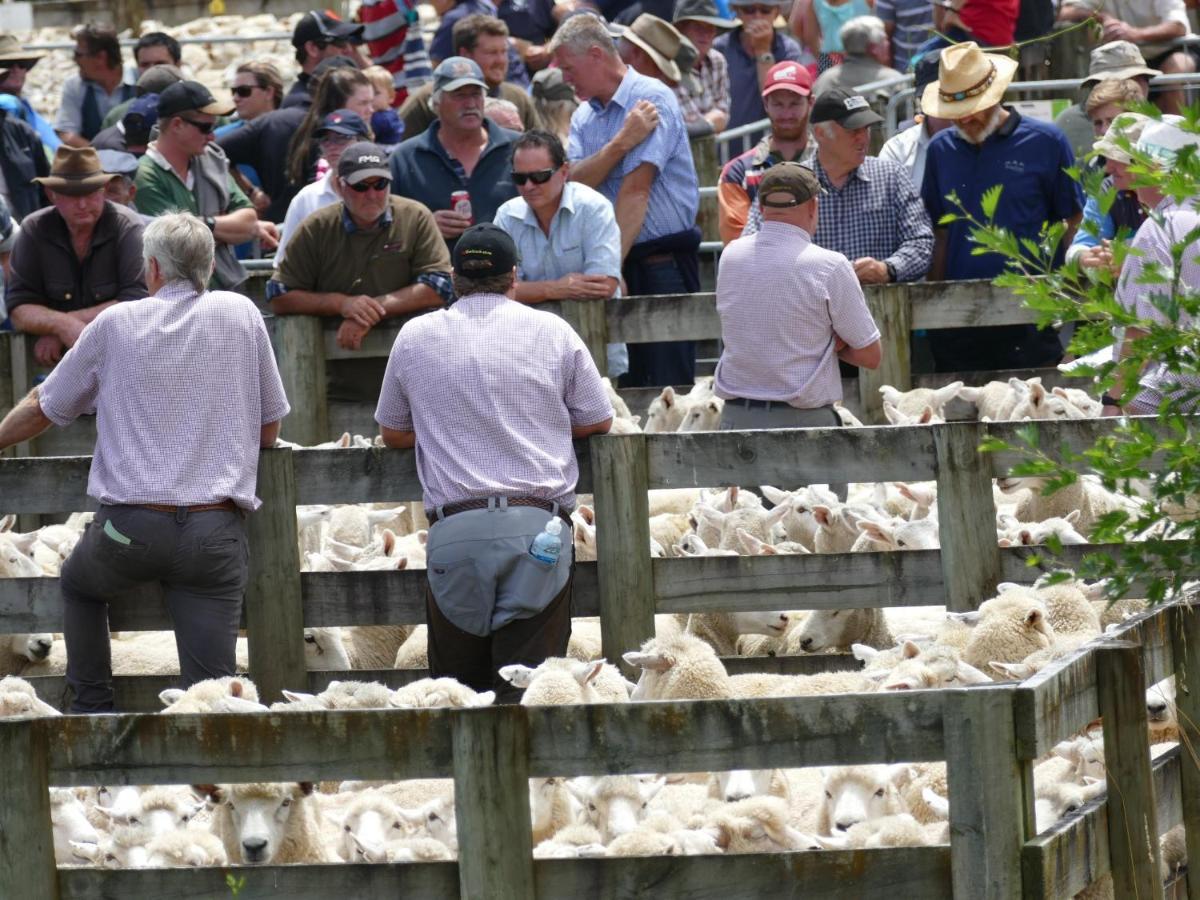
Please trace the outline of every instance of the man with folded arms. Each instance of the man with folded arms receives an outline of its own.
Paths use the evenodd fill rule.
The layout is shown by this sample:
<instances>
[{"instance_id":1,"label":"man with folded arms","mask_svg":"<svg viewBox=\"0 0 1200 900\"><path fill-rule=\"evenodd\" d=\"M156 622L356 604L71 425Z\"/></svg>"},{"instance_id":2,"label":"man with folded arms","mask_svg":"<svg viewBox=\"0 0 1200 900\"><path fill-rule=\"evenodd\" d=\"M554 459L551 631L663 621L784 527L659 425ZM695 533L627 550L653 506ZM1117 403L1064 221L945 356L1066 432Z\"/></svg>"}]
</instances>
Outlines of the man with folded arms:
<instances>
[{"instance_id":1,"label":"man with folded arms","mask_svg":"<svg viewBox=\"0 0 1200 900\"><path fill-rule=\"evenodd\" d=\"M15 330L39 336L34 346L35 359L44 366L57 363L66 349L75 345L86 325L116 302L146 297L146 287L142 272L142 222L134 211L106 200L105 188L114 176L104 171L96 150L89 147L77 149L64 145L59 147L49 176L35 179L45 190L53 205L27 216L13 246L7 304Z\"/></svg>"},{"instance_id":2,"label":"man with folded arms","mask_svg":"<svg viewBox=\"0 0 1200 900\"><path fill-rule=\"evenodd\" d=\"M286 256L275 277L285 291L270 302L274 314L339 315L344 319L337 335L339 346L359 350L363 337L383 318L410 314L449 303L453 298L449 275L451 260L432 213L416 201L389 194L391 184L386 151L374 144L360 141L345 148L338 162L336 189L342 200L326 206L305 218L289 241Z\"/></svg>"}]
</instances>

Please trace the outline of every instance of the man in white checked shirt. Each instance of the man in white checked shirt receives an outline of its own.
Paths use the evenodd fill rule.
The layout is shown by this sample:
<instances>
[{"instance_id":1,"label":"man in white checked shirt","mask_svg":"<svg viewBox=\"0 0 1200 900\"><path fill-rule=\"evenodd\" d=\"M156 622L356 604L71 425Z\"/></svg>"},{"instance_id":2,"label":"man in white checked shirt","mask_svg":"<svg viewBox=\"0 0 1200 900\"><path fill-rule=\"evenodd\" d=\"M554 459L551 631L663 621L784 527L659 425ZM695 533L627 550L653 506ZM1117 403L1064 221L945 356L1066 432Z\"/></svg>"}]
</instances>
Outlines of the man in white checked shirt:
<instances>
[{"instance_id":1,"label":"man in white checked shirt","mask_svg":"<svg viewBox=\"0 0 1200 900\"><path fill-rule=\"evenodd\" d=\"M81 414L97 412L97 438L87 492L102 505L61 570L68 682L73 691L72 713L97 713L113 711L107 606L143 582L159 582L174 624L183 685L235 673L235 646L249 564L243 516L261 505L255 494L259 448L273 446L288 406L261 315L248 298L230 292L204 291L214 267L214 240L208 227L194 215L174 214L155 219L144 231L143 250L149 299L107 308L82 331L80 338L42 385L34 389L0 424L0 449L30 438L54 425L65 426Z\"/></svg>"},{"instance_id":2,"label":"man in white checked shirt","mask_svg":"<svg viewBox=\"0 0 1200 900\"><path fill-rule=\"evenodd\" d=\"M428 657L432 676L451 676L478 691L495 690L498 702L516 702L520 693L496 673L511 662L535 666L548 657L565 655L569 635L573 558L570 519L578 470L571 439L608 432L614 413L597 370L579 336L561 319L513 300L517 252L511 236L494 224L480 224L462 233L453 250L455 304L406 323L393 345L376 413L385 445L414 448L430 527L427 545ZM562 548L556 562L544 562L530 554L531 543L555 515L562 519Z\"/></svg>"}]
</instances>

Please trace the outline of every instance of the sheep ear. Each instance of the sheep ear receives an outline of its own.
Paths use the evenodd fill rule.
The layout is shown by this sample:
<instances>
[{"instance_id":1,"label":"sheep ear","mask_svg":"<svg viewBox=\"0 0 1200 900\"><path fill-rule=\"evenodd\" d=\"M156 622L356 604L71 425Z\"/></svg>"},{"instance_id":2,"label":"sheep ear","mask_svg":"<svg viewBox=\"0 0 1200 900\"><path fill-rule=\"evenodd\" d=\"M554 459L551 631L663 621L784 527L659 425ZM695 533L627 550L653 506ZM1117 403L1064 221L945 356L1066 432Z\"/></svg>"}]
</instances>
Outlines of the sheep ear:
<instances>
[{"instance_id":1,"label":"sheep ear","mask_svg":"<svg viewBox=\"0 0 1200 900\"><path fill-rule=\"evenodd\" d=\"M1058 757L1071 762L1077 761L1079 755L1075 740L1061 741L1053 747L1051 751L1054 756Z\"/></svg>"},{"instance_id":2,"label":"sheep ear","mask_svg":"<svg viewBox=\"0 0 1200 900\"><path fill-rule=\"evenodd\" d=\"M959 613L953 612L946 612L947 619L957 622L968 627L973 627L978 624L980 617L979 610Z\"/></svg>"},{"instance_id":3,"label":"sheep ear","mask_svg":"<svg viewBox=\"0 0 1200 900\"><path fill-rule=\"evenodd\" d=\"M282 692L284 698L290 702L304 702L317 699L315 694L292 691L285 689Z\"/></svg>"},{"instance_id":4,"label":"sheep ear","mask_svg":"<svg viewBox=\"0 0 1200 900\"><path fill-rule=\"evenodd\" d=\"M666 784L666 779L661 777L651 782L642 784L639 789L643 802L648 802L656 796Z\"/></svg>"},{"instance_id":5,"label":"sheep ear","mask_svg":"<svg viewBox=\"0 0 1200 900\"><path fill-rule=\"evenodd\" d=\"M818 504L813 506L813 514L818 523L824 526L829 526L833 518L833 512L831 508L823 504Z\"/></svg>"},{"instance_id":6,"label":"sheep ear","mask_svg":"<svg viewBox=\"0 0 1200 900\"><path fill-rule=\"evenodd\" d=\"M585 807L590 799L590 783L585 780L577 779L571 779L566 782L566 786L573 798Z\"/></svg>"},{"instance_id":7,"label":"sheep ear","mask_svg":"<svg viewBox=\"0 0 1200 900\"><path fill-rule=\"evenodd\" d=\"M314 782L308 781L297 782L298 788L303 796L309 796L313 794L314 790Z\"/></svg>"},{"instance_id":8,"label":"sheep ear","mask_svg":"<svg viewBox=\"0 0 1200 900\"><path fill-rule=\"evenodd\" d=\"M1034 607L1028 611L1024 619L1025 624L1029 627L1041 632L1048 637L1052 637L1052 633L1046 620L1043 611Z\"/></svg>"},{"instance_id":9,"label":"sheep ear","mask_svg":"<svg viewBox=\"0 0 1200 900\"><path fill-rule=\"evenodd\" d=\"M111 808L102 806L96 803L91 804L93 810L94 810L100 814L105 818L112 821L114 813L112 812Z\"/></svg>"},{"instance_id":10,"label":"sheep ear","mask_svg":"<svg viewBox=\"0 0 1200 900\"><path fill-rule=\"evenodd\" d=\"M785 503L789 499L791 495L787 492L770 485L760 485L760 490L764 497L771 502L773 506L778 506Z\"/></svg>"},{"instance_id":11,"label":"sheep ear","mask_svg":"<svg viewBox=\"0 0 1200 900\"><path fill-rule=\"evenodd\" d=\"M666 386L659 395L659 398L665 407L670 408L676 403L676 395L672 386Z\"/></svg>"},{"instance_id":12,"label":"sheep ear","mask_svg":"<svg viewBox=\"0 0 1200 900\"><path fill-rule=\"evenodd\" d=\"M1074 525L1078 522L1081 516L1081 510L1077 509L1074 509L1064 517L1064 520L1070 524Z\"/></svg>"},{"instance_id":13,"label":"sheep ear","mask_svg":"<svg viewBox=\"0 0 1200 900\"><path fill-rule=\"evenodd\" d=\"M231 696L222 698L214 706L214 712L242 713L265 712L269 710L266 706L246 699L240 696Z\"/></svg>"},{"instance_id":14,"label":"sheep ear","mask_svg":"<svg viewBox=\"0 0 1200 900\"><path fill-rule=\"evenodd\" d=\"M592 507L585 505L581 505L576 511L585 522L590 525L594 525L595 521L594 516L594 510Z\"/></svg>"},{"instance_id":15,"label":"sheep ear","mask_svg":"<svg viewBox=\"0 0 1200 900\"><path fill-rule=\"evenodd\" d=\"M906 424L906 419L898 410L895 406L885 400L883 404L883 409L887 418L891 424L897 425L902 424Z\"/></svg>"},{"instance_id":16,"label":"sheep ear","mask_svg":"<svg viewBox=\"0 0 1200 900\"><path fill-rule=\"evenodd\" d=\"M895 681L891 681L885 684L881 685L880 690L887 691L912 690L918 689L920 685L914 677L904 677Z\"/></svg>"},{"instance_id":17,"label":"sheep ear","mask_svg":"<svg viewBox=\"0 0 1200 900\"><path fill-rule=\"evenodd\" d=\"M383 555L391 558L396 546L396 534L389 529L383 530Z\"/></svg>"},{"instance_id":18,"label":"sheep ear","mask_svg":"<svg viewBox=\"0 0 1200 900\"><path fill-rule=\"evenodd\" d=\"M908 763L892 764L888 768L887 777L890 782L897 787L902 787L910 782L917 774L915 769Z\"/></svg>"},{"instance_id":19,"label":"sheep ear","mask_svg":"<svg viewBox=\"0 0 1200 900\"><path fill-rule=\"evenodd\" d=\"M995 661L990 661L989 666L993 670L1009 679L1022 680L1029 677L1033 674L1032 668L1026 664L1022 663L1011 663Z\"/></svg>"},{"instance_id":20,"label":"sheep ear","mask_svg":"<svg viewBox=\"0 0 1200 900\"><path fill-rule=\"evenodd\" d=\"M71 840L69 842L73 855L78 858L97 864L101 861L101 852L98 844L92 843L88 843Z\"/></svg>"},{"instance_id":21,"label":"sheep ear","mask_svg":"<svg viewBox=\"0 0 1200 900\"><path fill-rule=\"evenodd\" d=\"M922 789L922 798L935 814L943 818L948 818L950 811L948 798L943 797L928 787Z\"/></svg>"},{"instance_id":22,"label":"sheep ear","mask_svg":"<svg viewBox=\"0 0 1200 900\"><path fill-rule=\"evenodd\" d=\"M911 641L905 641L902 647L902 654L905 659L911 659L919 656L921 649L917 644Z\"/></svg>"},{"instance_id":23,"label":"sheep ear","mask_svg":"<svg viewBox=\"0 0 1200 900\"><path fill-rule=\"evenodd\" d=\"M470 705L474 707L484 707L493 705L496 696L494 691L488 691L477 694L473 701Z\"/></svg>"},{"instance_id":24,"label":"sheep ear","mask_svg":"<svg viewBox=\"0 0 1200 900\"><path fill-rule=\"evenodd\" d=\"M159 698L164 707L168 707L179 701L183 697L185 693L184 689L173 688L163 690L159 694Z\"/></svg>"},{"instance_id":25,"label":"sheep ear","mask_svg":"<svg viewBox=\"0 0 1200 900\"><path fill-rule=\"evenodd\" d=\"M856 660L866 663L871 661L879 655L880 651L877 649L864 644L855 643L851 645L852 653Z\"/></svg>"},{"instance_id":26,"label":"sheep ear","mask_svg":"<svg viewBox=\"0 0 1200 900\"><path fill-rule=\"evenodd\" d=\"M934 394L935 402L938 406L943 406L947 403L956 398L963 387L963 381L955 381L935 390Z\"/></svg>"},{"instance_id":27,"label":"sheep ear","mask_svg":"<svg viewBox=\"0 0 1200 900\"><path fill-rule=\"evenodd\" d=\"M916 420L916 424L930 424L934 417L934 411L932 407L927 404L922 411L920 417Z\"/></svg>"},{"instance_id":28,"label":"sheep ear","mask_svg":"<svg viewBox=\"0 0 1200 900\"><path fill-rule=\"evenodd\" d=\"M581 684L590 684L601 672L605 664L603 660L598 660L586 665L578 671L576 676Z\"/></svg>"},{"instance_id":29,"label":"sheep ear","mask_svg":"<svg viewBox=\"0 0 1200 900\"><path fill-rule=\"evenodd\" d=\"M1091 786L1105 783L1105 779L1098 778L1088 775L1084 775L1082 779L1085 786Z\"/></svg>"},{"instance_id":30,"label":"sheep ear","mask_svg":"<svg viewBox=\"0 0 1200 900\"><path fill-rule=\"evenodd\" d=\"M1013 542L1009 538L1005 537L998 538L998 547L1005 548L1013 546Z\"/></svg>"},{"instance_id":31,"label":"sheep ear","mask_svg":"<svg viewBox=\"0 0 1200 900\"><path fill-rule=\"evenodd\" d=\"M1021 589L1022 586L1013 582L999 582L996 589L998 595L1002 594L1009 591Z\"/></svg>"},{"instance_id":32,"label":"sheep ear","mask_svg":"<svg viewBox=\"0 0 1200 900\"><path fill-rule=\"evenodd\" d=\"M527 688L532 678L534 669L521 664L510 664L499 668L498 673L501 677L515 687L521 689Z\"/></svg>"},{"instance_id":33,"label":"sheep ear","mask_svg":"<svg viewBox=\"0 0 1200 900\"><path fill-rule=\"evenodd\" d=\"M629 665L639 668L662 672L671 668L675 662L662 654L631 651L624 654L622 658Z\"/></svg>"},{"instance_id":34,"label":"sheep ear","mask_svg":"<svg viewBox=\"0 0 1200 900\"><path fill-rule=\"evenodd\" d=\"M1035 406L1041 405L1045 401L1046 395L1045 387L1039 382L1029 385L1030 399L1030 403Z\"/></svg>"},{"instance_id":35,"label":"sheep ear","mask_svg":"<svg viewBox=\"0 0 1200 900\"><path fill-rule=\"evenodd\" d=\"M882 396L884 402L894 405L898 402L902 395L900 391L891 385L884 385L879 388L879 391Z\"/></svg>"},{"instance_id":36,"label":"sheep ear","mask_svg":"<svg viewBox=\"0 0 1200 900\"><path fill-rule=\"evenodd\" d=\"M215 784L203 783L205 784L194 784L190 785L192 792L198 797L216 803L221 801L222 797L222 790L220 786Z\"/></svg>"},{"instance_id":37,"label":"sheep ear","mask_svg":"<svg viewBox=\"0 0 1200 900\"><path fill-rule=\"evenodd\" d=\"M890 530L885 530L885 528L881 523L867 519L860 519L855 523L859 532L868 536L873 540L877 542L890 544L892 541L892 535Z\"/></svg>"}]
</instances>

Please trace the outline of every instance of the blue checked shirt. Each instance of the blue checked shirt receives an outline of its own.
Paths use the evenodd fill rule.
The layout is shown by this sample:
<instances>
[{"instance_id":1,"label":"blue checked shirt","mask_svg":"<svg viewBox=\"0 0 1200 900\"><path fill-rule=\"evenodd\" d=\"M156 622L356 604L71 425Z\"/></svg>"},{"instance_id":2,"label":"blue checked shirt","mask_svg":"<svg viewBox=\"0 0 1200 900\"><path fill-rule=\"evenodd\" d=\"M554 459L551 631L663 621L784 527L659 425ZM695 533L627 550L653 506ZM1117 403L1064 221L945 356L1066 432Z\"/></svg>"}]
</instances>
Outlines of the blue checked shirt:
<instances>
[{"instance_id":1,"label":"blue checked shirt","mask_svg":"<svg viewBox=\"0 0 1200 900\"><path fill-rule=\"evenodd\" d=\"M897 282L915 281L923 277L930 267L934 239L928 213L906 170L896 162L868 156L859 168L851 173L841 189L834 188L815 155L811 163L823 190L819 198L818 224L813 241L816 245L842 254L852 261L868 257L891 264ZM756 196L743 235L756 233L762 226L761 206Z\"/></svg>"},{"instance_id":2,"label":"blue checked shirt","mask_svg":"<svg viewBox=\"0 0 1200 900\"><path fill-rule=\"evenodd\" d=\"M641 243L690 229L694 226L699 204L698 183L691 151L681 110L672 90L656 80L640 75L630 67L607 106L594 99L580 105L572 116L568 146L569 159L576 161L592 156L617 135L628 113L639 100L650 100L657 108L661 119L654 131L616 165L598 189L614 206L623 178L644 162L653 163L658 173L652 184L646 215L635 243Z\"/></svg>"}]
</instances>

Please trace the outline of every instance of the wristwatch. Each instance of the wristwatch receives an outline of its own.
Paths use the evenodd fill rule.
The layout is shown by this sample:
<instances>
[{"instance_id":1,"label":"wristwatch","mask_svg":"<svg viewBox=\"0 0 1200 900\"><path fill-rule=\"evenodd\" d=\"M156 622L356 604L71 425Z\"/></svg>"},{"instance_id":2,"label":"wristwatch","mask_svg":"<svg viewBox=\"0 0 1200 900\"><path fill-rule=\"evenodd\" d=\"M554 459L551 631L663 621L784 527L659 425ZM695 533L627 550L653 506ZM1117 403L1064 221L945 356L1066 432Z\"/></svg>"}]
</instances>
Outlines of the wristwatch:
<instances>
[{"instance_id":1,"label":"wristwatch","mask_svg":"<svg viewBox=\"0 0 1200 900\"><path fill-rule=\"evenodd\" d=\"M770 52L757 55L757 62L769 65L774 64L776 60L774 54Z\"/></svg>"},{"instance_id":2,"label":"wristwatch","mask_svg":"<svg viewBox=\"0 0 1200 900\"><path fill-rule=\"evenodd\" d=\"M203 220L205 224L209 229L211 231L215 231L215 226L216 222L215 217L211 216L205 216Z\"/></svg>"},{"instance_id":3,"label":"wristwatch","mask_svg":"<svg viewBox=\"0 0 1200 900\"><path fill-rule=\"evenodd\" d=\"M885 261L886 268L889 282L897 282L897 274L895 266L889 261Z\"/></svg>"},{"instance_id":4,"label":"wristwatch","mask_svg":"<svg viewBox=\"0 0 1200 900\"><path fill-rule=\"evenodd\" d=\"M1120 400L1107 393L1106 393L1101 396L1100 401L1103 406L1112 406L1120 408L1121 406Z\"/></svg>"}]
</instances>

